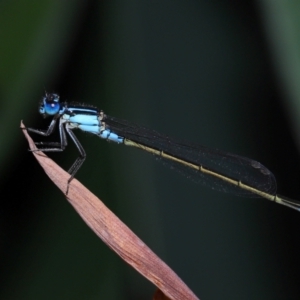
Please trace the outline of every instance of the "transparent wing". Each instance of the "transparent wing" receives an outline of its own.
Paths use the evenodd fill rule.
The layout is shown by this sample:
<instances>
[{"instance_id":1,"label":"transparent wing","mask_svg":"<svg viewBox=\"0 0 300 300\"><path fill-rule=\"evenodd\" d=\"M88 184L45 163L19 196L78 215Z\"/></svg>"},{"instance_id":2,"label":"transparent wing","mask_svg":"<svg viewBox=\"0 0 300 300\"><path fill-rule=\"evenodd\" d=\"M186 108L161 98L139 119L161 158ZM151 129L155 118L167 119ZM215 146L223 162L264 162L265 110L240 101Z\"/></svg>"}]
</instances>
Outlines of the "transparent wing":
<instances>
[{"instance_id":1,"label":"transparent wing","mask_svg":"<svg viewBox=\"0 0 300 300\"><path fill-rule=\"evenodd\" d=\"M275 195L277 187L275 177L267 168L257 161L233 154L221 151L216 149L212 149L187 142L178 141L157 132L129 122L114 117L106 116L104 120L107 126L115 133L125 138L149 147L163 152L180 159L196 165L201 166L209 170L245 184L259 190L270 194ZM190 168L180 163L156 156L165 164L178 171L182 174L190 178L194 181L204 184L214 189L226 192L231 192L238 195L242 195L252 197L259 197L256 195L218 178Z\"/></svg>"}]
</instances>

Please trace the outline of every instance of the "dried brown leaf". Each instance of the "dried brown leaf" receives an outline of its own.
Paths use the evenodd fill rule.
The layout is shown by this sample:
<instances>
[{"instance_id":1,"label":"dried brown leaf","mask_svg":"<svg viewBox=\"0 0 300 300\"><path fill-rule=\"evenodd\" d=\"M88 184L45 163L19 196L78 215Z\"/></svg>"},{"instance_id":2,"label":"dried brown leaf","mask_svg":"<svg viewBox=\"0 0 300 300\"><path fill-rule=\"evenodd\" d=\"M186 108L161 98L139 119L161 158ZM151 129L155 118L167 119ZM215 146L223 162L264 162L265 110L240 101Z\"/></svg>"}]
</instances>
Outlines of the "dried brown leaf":
<instances>
[{"instance_id":1,"label":"dried brown leaf","mask_svg":"<svg viewBox=\"0 0 300 300\"><path fill-rule=\"evenodd\" d=\"M173 270L169 267L154 253L115 215L93 194L87 189L77 180L73 179L70 185L68 194L66 197L67 182L70 176L68 173L61 168L41 151L34 151L33 154L49 177L53 182L63 193L69 202L92 230L114 251L124 260L155 285L170 299L198 299L182 280L177 276ZM32 151L37 149L33 141L28 134L22 122L21 127ZM163 294L157 294L158 297Z\"/></svg>"}]
</instances>

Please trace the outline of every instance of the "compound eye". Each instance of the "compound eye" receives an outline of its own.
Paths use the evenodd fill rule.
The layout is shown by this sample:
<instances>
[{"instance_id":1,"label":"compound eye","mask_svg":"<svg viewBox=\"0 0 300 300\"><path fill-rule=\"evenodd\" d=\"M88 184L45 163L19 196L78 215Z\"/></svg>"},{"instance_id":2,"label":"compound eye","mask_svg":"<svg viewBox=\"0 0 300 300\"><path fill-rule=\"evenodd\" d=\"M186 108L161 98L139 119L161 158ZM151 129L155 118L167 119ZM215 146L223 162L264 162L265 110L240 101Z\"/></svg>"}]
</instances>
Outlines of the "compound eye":
<instances>
[{"instance_id":1,"label":"compound eye","mask_svg":"<svg viewBox=\"0 0 300 300\"><path fill-rule=\"evenodd\" d=\"M58 113L60 109L59 95L52 93L51 94L47 94L43 97L41 107L40 105L39 112L42 114L52 116L50 115L54 115Z\"/></svg>"}]
</instances>

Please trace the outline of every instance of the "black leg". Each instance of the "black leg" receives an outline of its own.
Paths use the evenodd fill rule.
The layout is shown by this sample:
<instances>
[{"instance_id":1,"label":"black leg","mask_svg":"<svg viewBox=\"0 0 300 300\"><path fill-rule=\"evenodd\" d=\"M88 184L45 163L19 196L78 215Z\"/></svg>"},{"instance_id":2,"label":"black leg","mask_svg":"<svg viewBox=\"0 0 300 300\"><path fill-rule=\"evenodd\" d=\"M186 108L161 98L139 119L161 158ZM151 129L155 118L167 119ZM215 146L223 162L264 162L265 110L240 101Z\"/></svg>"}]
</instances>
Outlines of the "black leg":
<instances>
[{"instance_id":1,"label":"black leg","mask_svg":"<svg viewBox=\"0 0 300 300\"><path fill-rule=\"evenodd\" d=\"M59 142L35 142L35 145L49 146L58 147L60 148L61 147L61 143Z\"/></svg>"},{"instance_id":2,"label":"black leg","mask_svg":"<svg viewBox=\"0 0 300 300\"><path fill-rule=\"evenodd\" d=\"M45 152L60 152L64 151L67 145L67 141L66 134L64 127L64 123L60 121L59 123L60 141L61 142L38 142L34 143L37 145L50 146L50 147L43 148L38 148L38 150ZM48 136L52 134L55 128L55 126L57 122L57 118L54 118L51 123L47 131L40 130L29 128L28 127L28 131L44 136ZM36 150L32 150L33 152Z\"/></svg>"},{"instance_id":3,"label":"black leg","mask_svg":"<svg viewBox=\"0 0 300 300\"><path fill-rule=\"evenodd\" d=\"M66 124L65 129L71 138L77 148L79 152L79 156L75 161L71 167L68 171L69 174L71 175L68 181L67 192L66 190L66 195L68 194L69 186L70 183L82 165L86 158L86 154L81 144L69 126L69 124Z\"/></svg>"},{"instance_id":4,"label":"black leg","mask_svg":"<svg viewBox=\"0 0 300 300\"><path fill-rule=\"evenodd\" d=\"M39 148L39 150L46 152L60 152L64 151L67 145L67 140L66 131L70 137L79 151L79 155L71 167L68 171L70 178L68 179L67 186L66 195L68 194L69 188L70 183L82 165L85 160L86 156L85 151L77 138L73 132L69 124L62 119L60 119L59 126L60 142L38 142L34 144L41 146L49 146L45 148ZM46 130L39 130L31 128L26 128L31 132L44 136L48 136L52 134L54 130L59 116L54 118L50 124L49 128Z\"/></svg>"},{"instance_id":5,"label":"black leg","mask_svg":"<svg viewBox=\"0 0 300 300\"><path fill-rule=\"evenodd\" d=\"M58 118L56 117L54 117L49 126L47 130L40 130L32 128L26 128L28 131L33 132L40 135L44 136L48 136L52 134L55 128L55 126L57 122Z\"/></svg>"}]
</instances>

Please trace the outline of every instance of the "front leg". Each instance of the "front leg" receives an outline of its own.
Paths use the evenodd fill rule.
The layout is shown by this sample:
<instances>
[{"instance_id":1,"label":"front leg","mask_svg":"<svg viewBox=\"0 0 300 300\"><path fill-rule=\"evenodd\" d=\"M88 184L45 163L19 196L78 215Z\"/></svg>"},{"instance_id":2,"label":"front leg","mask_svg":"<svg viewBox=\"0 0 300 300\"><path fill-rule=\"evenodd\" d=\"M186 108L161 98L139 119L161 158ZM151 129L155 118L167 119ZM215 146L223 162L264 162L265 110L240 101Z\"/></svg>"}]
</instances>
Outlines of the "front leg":
<instances>
[{"instance_id":1,"label":"front leg","mask_svg":"<svg viewBox=\"0 0 300 300\"><path fill-rule=\"evenodd\" d=\"M44 136L48 136L52 134L55 128L55 126L57 122L58 118L56 117L54 117L49 126L47 130L42 130L31 128L27 128L28 131Z\"/></svg>"},{"instance_id":2,"label":"front leg","mask_svg":"<svg viewBox=\"0 0 300 300\"><path fill-rule=\"evenodd\" d=\"M35 142L35 145L47 146L56 147L61 147L61 143L59 142Z\"/></svg>"},{"instance_id":3,"label":"front leg","mask_svg":"<svg viewBox=\"0 0 300 300\"><path fill-rule=\"evenodd\" d=\"M38 142L34 144L41 146L42 144L42 148L38 147L40 148L37 149L45 152L60 152L64 151L67 145L67 141L64 122L60 119L59 125L60 141L61 142ZM57 121L57 117L53 119L47 131L32 129L33 128L28 128L29 131L45 136L49 136L53 131L55 127ZM48 146L47 148L43 147L43 146Z\"/></svg>"},{"instance_id":4,"label":"front leg","mask_svg":"<svg viewBox=\"0 0 300 300\"><path fill-rule=\"evenodd\" d=\"M60 152L64 151L66 146L59 142L35 142L35 145L40 146L36 148L38 149L36 150L28 150L32 152L38 151L49 152Z\"/></svg>"}]
</instances>

